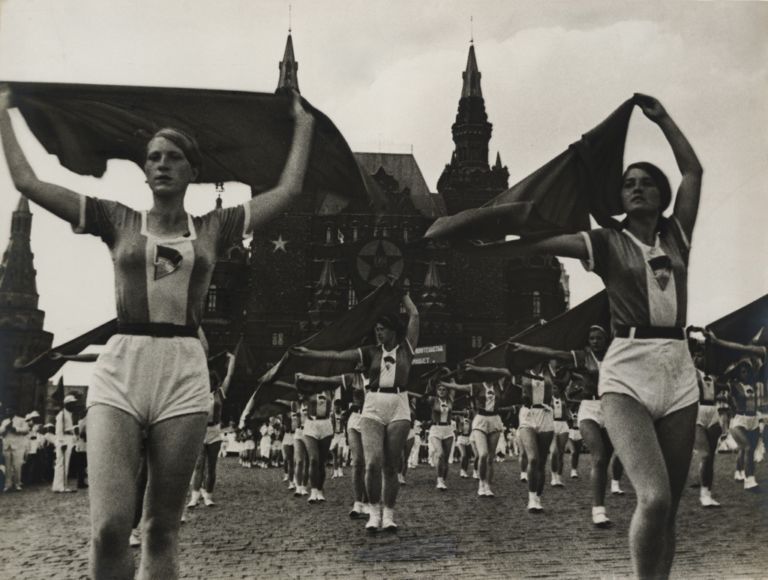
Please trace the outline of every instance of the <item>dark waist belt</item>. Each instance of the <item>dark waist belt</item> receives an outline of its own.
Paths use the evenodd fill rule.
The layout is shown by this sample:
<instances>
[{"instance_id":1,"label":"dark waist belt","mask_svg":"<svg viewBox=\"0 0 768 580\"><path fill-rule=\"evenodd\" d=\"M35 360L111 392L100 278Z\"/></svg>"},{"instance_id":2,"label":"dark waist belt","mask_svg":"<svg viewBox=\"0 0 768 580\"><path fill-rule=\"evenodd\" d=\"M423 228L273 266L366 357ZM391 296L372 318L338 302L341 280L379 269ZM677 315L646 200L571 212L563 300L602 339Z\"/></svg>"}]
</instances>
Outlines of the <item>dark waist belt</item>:
<instances>
[{"instance_id":1,"label":"dark waist belt","mask_svg":"<svg viewBox=\"0 0 768 580\"><path fill-rule=\"evenodd\" d=\"M448 426L453 424L450 422L437 422L436 425L441 426Z\"/></svg>"},{"instance_id":2,"label":"dark waist belt","mask_svg":"<svg viewBox=\"0 0 768 580\"><path fill-rule=\"evenodd\" d=\"M554 418L555 421L563 422L567 422L567 419L563 418Z\"/></svg>"},{"instance_id":3,"label":"dark waist belt","mask_svg":"<svg viewBox=\"0 0 768 580\"><path fill-rule=\"evenodd\" d=\"M117 334L150 336L155 337L189 337L198 338L198 331L196 327L175 325L168 323L118 323L117 330Z\"/></svg>"},{"instance_id":4,"label":"dark waist belt","mask_svg":"<svg viewBox=\"0 0 768 580\"><path fill-rule=\"evenodd\" d=\"M541 409L552 410L549 406L541 404L535 404L531 405L524 405L524 407L531 409Z\"/></svg>"},{"instance_id":5,"label":"dark waist belt","mask_svg":"<svg viewBox=\"0 0 768 580\"><path fill-rule=\"evenodd\" d=\"M665 327L643 326L618 326L615 331L615 336L621 338L652 339L673 339L682 340L686 338L685 329L678 327Z\"/></svg>"},{"instance_id":6,"label":"dark waist belt","mask_svg":"<svg viewBox=\"0 0 768 580\"><path fill-rule=\"evenodd\" d=\"M376 387L369 390L372 392L397 394L405 391L406 390L399 387Z\"/></svg>"},{"instance_id":7,"label":"dark waist belt","mask_svg":"<svg viewBox=\"0 0 768 580\"><path fill-rule=\"evenodd\" d=\"M498 415L498 412L494 411L487 411L481 409L477 411L478 414L484 416L493 416Z\"/></svg>"}]
</instances>

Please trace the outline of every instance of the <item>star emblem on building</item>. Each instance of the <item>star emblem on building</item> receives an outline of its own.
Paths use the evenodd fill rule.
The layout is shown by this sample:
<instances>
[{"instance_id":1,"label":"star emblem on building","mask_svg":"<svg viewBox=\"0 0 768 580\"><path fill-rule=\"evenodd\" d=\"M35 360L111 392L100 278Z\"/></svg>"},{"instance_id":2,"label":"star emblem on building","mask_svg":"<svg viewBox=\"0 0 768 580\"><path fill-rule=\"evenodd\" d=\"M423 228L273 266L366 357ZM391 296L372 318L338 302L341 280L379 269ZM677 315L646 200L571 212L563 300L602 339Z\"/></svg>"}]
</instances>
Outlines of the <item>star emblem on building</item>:
<instances>
[{"instance_id":1,"label":"star emblem on building","mask_svg":"<svg viewBox=\"0 0 768 580\"><path fill-rule=\"evenodd\" d=\"M283 240L281 233L276 240L270 240L273 245L273 253L280 251L287 253L286 246L289 240Z\"/></svg>"},{"instance_id":2,"label":"star emblem on building","mask_svg":"<svg viewBox=\"0 0 768 580\"><path fill-rule=\"evenodd\" d=\"M386 240L375 240L365 245L360 251L357 257L357 267L360 277L369 284L376 286L382 283L391 275L398 279L402 273L404 266L402 253L396 245Z\"/></svg>"}]
</instances>

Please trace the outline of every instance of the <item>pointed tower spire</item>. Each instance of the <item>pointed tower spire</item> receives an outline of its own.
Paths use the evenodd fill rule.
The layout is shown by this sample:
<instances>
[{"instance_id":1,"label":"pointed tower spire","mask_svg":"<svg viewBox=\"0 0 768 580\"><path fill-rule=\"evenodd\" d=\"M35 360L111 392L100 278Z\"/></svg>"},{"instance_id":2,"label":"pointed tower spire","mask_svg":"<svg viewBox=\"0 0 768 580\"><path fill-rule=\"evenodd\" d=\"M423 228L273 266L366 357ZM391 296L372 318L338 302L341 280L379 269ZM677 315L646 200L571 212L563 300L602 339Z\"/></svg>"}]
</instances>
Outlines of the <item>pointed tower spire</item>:
<instances>
[{"instance_id":1,"label":"pointed tower spire","mask_svg":"<svg viewBox=\"0 0 768 580\"><path fill-rule=\"evenodd\" d=\"M15 404L20 411L43 410L39 404L40 380L32 374L17 372L14 368L14 362L26 362L48 349L52 343L53 335L43 330L45 313L37 308L39 299L36 287L36 273L30 244L32 217L27 199L22 196L12 214L10 239L0 262L0 397L6 403Z\"/></svg>"},{"instance_id":2,"label":"pointed tower spire","mask_svg":"<svg viewBox=\"0 0 768 580\"><path fill-rule=\"evenodd\" d=\"M10 240L2 259L0 266L0 295L5 298L5 304L15 303L16 306L33 309L37 308L38 296L36 289L36 273L33 263L33 256L30 245L32 217L27 199L22 196L19 201L15 210L12 215Z\"/></svg>"},{"instance_id":3,"label":"pointed tower spire","mask_svg":"<svg viewBox=\"0 0 768 580\"><path fill-rule=\"evenodd\" d=\"M290 27L287 39L283 60L279 64L279 68L280 74L277 88L277 92L294 90L300 93L297 74L298 68L298 64L295 59L291 32Z\"/></svg>"},{"instance_id":4,"label":"pointed tower spire","mask_svg":"<svg viewBox=\"0 0 768 580\"><path fill-rule=\"evenodd\" d=\"M451 128L455 147L450 163L446 166L437 183L438 192L442 194L449 214L456 213L461 210L480 206L490 200L493 196L507 188L508 173L505 167L489 167L489 143L492 132L492 125L488 120L481 88L481 75L478 65L473 41L469 48L466 68L462 74L463 82L455 121Z\"/></svg>"},{"instance_id":5,"label":"pointed tower spire","mask_svg":"<svg viewBox=\"0 0 768 580\"><path fill-rule=\"evenodd\" d=\"M466 68L462 74L463 80L463 86L461 96L462 98L469 97L478 97L483 98L480 81L481 77L478 67L473 42L470 46Z\"/></svg>"},{"instance_id":6,"label":"pointed tower spire","mask_svg":"<svg viewBox=\"0 0 768 580\"><path fill-rule=\"evenodd\" d=\"M494 168L502 169L501 168L503 167L502 164L500 156L500 152L497 152L496 163L495 161Z\"/></svg>"}]
</instances>

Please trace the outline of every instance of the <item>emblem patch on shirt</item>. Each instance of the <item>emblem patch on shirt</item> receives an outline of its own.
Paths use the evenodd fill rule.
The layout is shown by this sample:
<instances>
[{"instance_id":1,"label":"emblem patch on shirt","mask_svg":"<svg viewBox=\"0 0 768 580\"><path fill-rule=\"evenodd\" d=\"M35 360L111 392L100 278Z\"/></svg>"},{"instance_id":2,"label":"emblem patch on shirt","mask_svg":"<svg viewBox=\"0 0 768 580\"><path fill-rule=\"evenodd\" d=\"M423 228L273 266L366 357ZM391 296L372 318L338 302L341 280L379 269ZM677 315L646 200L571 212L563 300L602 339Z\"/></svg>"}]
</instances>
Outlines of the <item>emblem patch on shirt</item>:
<instances>
[{"instance_id":1,"label":"emblem patch on shirt","mask_svg":"<svg viewBox=\"0 0 768 580\"><path fill-rule=\"evenodd\" d=\"M183 258L182 254L172 247L157 245L155 249L154 270L154 280L156 281L173 273L179 268Z\"/></svg>"},{"instance_id":2,"label":"emblem patch on shirt","mask_svg":"<svg viewBox=\"0 0 768 580\"><path fill-rule=\"evenodd\" d=\"M666 255L661 255L650 259L649 258L648 263L652 270L656 281L662 291L666 289L672 275L672 266L671 259Z\"/></svg>"}]
</instances>

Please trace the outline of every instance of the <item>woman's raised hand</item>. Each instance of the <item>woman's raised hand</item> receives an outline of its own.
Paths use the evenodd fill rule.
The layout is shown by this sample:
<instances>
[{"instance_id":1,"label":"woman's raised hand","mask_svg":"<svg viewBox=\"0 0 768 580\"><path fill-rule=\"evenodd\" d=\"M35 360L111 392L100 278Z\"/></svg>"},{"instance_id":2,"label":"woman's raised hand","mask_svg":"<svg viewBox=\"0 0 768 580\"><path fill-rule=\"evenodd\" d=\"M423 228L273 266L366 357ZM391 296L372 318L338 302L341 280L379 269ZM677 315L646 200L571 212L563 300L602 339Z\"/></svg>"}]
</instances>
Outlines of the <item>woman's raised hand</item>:
<instances>
[{"instance_id":1,"label":"woman's raised hand","mask_svg":"<svg viewBox=\"0 0 768 580\"><path fill-rule=\"evenodd\" d=\"M293 91L293 97L291 111L291 116L297 125L301 124L305 125L312 126L314 122L314 116L305 109L302 104L300 95L297 91Z\"/></svg>"},{"instance_id":2,"label":"woman's raised hand","mask_svg":"<svg viewBox=\"0 0 768 580\"><path fill-rule=\"evenodd\" d=\"M636 104L640 107L644 114L652 121L657 122L668 115L668 114L663 106L655 97L643 94L637 93L634 95Z\"/></svg>"}]
</instances>

